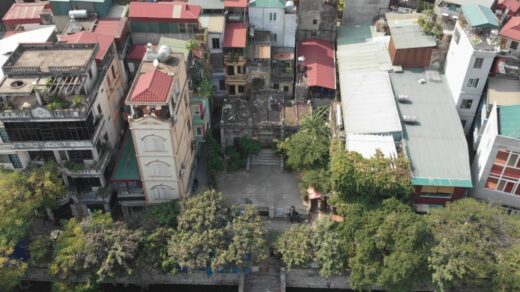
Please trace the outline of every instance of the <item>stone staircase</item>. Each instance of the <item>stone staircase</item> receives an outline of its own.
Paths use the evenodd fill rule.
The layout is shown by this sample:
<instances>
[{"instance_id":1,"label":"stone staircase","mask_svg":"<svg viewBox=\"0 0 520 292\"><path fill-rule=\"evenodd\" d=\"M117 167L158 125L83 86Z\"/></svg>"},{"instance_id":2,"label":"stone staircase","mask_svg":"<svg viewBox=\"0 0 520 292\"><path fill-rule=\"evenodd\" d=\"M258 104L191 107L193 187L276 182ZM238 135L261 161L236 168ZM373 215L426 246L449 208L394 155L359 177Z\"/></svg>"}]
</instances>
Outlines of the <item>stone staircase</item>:
<instances>
[{"instance_id":1,"label":"stone staircase","mask_svg":"<svg viewBox=\"0 0 520 292\"><path fill-rule=\"evenodd\" d=\"M279 261L271 258L269 258L260 265L258 272L253 272L245 276L244 285L244 292L286 292L282 290L280 271L280 266Z\"/></svg>"},{"instance_id":2,"label":"stone staircase","mask_svg":"<svg viewBox=\"0 0 520 292\"><path fill-rule=\"evenodd\" d=\"M265 165L280 166L280 155L276 153L271 149L261 149L259 153L255 155L253 155L252 161L252 165Z\"/></svg>"}]
</instances>

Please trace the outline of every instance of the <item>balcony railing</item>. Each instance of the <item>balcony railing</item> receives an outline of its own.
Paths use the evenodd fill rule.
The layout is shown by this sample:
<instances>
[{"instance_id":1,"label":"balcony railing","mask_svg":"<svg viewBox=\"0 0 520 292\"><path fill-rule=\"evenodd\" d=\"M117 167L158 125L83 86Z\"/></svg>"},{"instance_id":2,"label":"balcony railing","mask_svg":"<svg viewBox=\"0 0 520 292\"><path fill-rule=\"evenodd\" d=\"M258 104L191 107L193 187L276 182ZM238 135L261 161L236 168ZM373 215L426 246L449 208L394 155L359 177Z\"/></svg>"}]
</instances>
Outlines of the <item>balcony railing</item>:
<instances>
[{"instance_id":1,"label":"balcony railing","mask_svg":"<svg viewBox=\"0 0 520 292\"><path fill-rule=\"evenodd\" d=\"M234 75L226 75L226 82L230 82L245 81L247 80L247 75L245 74L238 74Z\"/></svg>"},{"instance_id":2,"label":"balcony railing","mask_svg":"<svg viewBox=\"0 0 520 292\"><path fill-rule=\"evenodd\" d=\"M224 63L239 63L246 62L246 60L245 56L241 55L231 54L227 54L225 55L224 56Z\"/></svg>"},{"instance_id":3,"label":"balcony railing","mask_svg":"<svg viewBox=\"0 0 520 292\"><path fill-rule=\"evenodd\" d=\"M90 164L77 163L83 166L83 168L74 168L64 164L64 165L60 167L61 171L73 177L86 177L99 176L103 175L104 170L109 162L112 152L111 150L107 149L100 156L98 160Z\"/></svg>"}]
</instances>

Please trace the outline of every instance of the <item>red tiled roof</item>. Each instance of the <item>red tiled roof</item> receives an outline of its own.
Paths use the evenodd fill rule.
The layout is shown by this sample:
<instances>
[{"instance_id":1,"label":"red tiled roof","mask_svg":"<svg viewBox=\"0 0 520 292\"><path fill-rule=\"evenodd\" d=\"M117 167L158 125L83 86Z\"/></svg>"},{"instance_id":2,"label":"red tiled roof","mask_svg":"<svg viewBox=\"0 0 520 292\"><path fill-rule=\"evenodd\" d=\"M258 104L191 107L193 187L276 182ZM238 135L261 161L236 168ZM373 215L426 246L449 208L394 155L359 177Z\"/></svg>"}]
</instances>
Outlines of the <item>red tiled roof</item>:
<instances>
[{"instance_id":1,"label":"red tiled roof","mask_svg":"<svg viewBox=\"0 0 520 292\"><path fill-rule=\"evenodd\" d=\"M224 0L224 7L229 8L237 7L238 8L243 8L247 7L248 3L248 0Z\"/></svg>"},{"instance_id":2,"label":"red tiled roof","mask_svg":"<svg viewBox=\"0 0 520 292\"><path fill-rule=\"evenodd\" d=\"M142 45L132 45L128 50L126 57L126 59L131 60L141 60L143 59L146 52L146 45L144 44Z\"/></svg>"},{"instance_id":3,"label":"red tiled roof","mask_svg":"<svg viewBox=\"0 0 520 292\"><path fill-rule=\"evenodd\" d=\"M247 32L247 25L244 23L226 23L223 47L228 48L246 48Z\"/></svg>"},{"instance_id":4,"label":"red tiled roof","mask_svg":"<svg viewBox=\"0 0 520 292\"><path fill-rule=\"evenodd\" d=\"M176 1L172 2L159 2L155 3L147 2L131 2L129 8L129 20L149 20L175 22L197 22L201 12L201 7L197 5L190 5L183 2Z\"/></svg>"},{"instance_id":5,"label":"red tiled roof","mask_svg":"<svg viewBox=\"0 0 520 292\"><path fill-rule=\"evenodd\" d=\"M307 87L316 86L332 89L336 89L335 65L333 43L321 40L309 40L298 44L298 55L306 57L303 64L307 69L306 73L307 75Z\"/></svg>"},{"instance_id":6,"label":"red tiled roof","mask_svg":"<svg viewBox=\"0 0 520 292\"><path fill-rule=\"evenodd\" d=\"M47 2L39 2L37 3L14 3L7 12L2 19L3 22L7 24L35 23L40 23L40 13L45 9L50 8L50 4Z\"/></svg>"},{"instance_id":7,"label":"red tiled roof","mask_svg":"<svg viewBox=\"0 0 520 292\"><path fill-rule=\"evenodd\" d=\"M508 14L511 15L516 15L519 11L520 13L520 1L518 0L499 0L497 6L505 12L505 9L508 8L510 10Z\"/></svg>"},{"instance_id":8,"label":"red tiled roof","mask_svg":"<svg viewBox=\"0 0 520 292\"><path fill-rule=\"evenodd\" d=\"M505 37L516 40L516 41L520 41L520 16L516 16L511 18L510 18L508 22L504 25L499 34L504 37Z\"/></svg>"},{"instance_id":9,"label":"red tiled roof","mask_svg":"<svg viewBox=\"0 0 520 292\"><path fill-rule=\"evenodd\" d=\"M125 30L127 23L127 18L123 18L119 19L101 19L96 23L95 30L94 30L97 34L111 36L117 39L121 38Z\"/></svg>"},{"instance_id":10,"label":"red tiled roof","mask_svg":"<svg viewBox=\"0 0 520 292\"><path fill-rule=\"evenodd\" d=\"M95 43L99 44L99 50L96 56L96 60L99 61L103 60L103 59L110 48L114 40L114 38L110 36L100 35L96 33L87 31L82 31L84 32L80 32L68 35L64 35L60 37L60 41L68 43Z\"/></svg>"},{"instance_id":11,"label":"red tiled roof","mask_svg":"<svg viewBox=\"0 0 520 292\"><path fill-rule=\"evenodd\" d=\"M134 102L166 102L173 79L173 77L159 70L155 69L155 70L144 73L139 76L135 86L132 93L130 100Z\"/></svg>"}]
</instances>

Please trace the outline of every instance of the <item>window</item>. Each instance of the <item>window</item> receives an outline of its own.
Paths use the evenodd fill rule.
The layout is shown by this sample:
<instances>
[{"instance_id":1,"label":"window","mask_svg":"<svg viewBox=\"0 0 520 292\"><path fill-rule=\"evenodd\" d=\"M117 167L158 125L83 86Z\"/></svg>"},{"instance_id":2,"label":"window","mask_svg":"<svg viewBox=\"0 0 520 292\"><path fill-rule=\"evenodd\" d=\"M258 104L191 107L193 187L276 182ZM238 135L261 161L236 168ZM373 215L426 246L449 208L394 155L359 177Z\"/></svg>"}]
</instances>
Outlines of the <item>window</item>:
<instances>
[{"instance_id":1,"label":"window","mask_svg":"<svg viewBox=\"0 0 520 292\"><path fill-rule=\"evenodd\" d=\"M112 79L115 80L116 78L115 65L112 65L111 67Z\"/></svg>"},{"instance_id":2,"label":"window","mask_svg":"<svg viewBox=\"0 0 520 292\"><path fill-rule=\"evenodd\" d=\"M520 44L516 41L511 41L510 48L512 50L517 50L518 48L518 44Z\"/></svg>"},{"instance_id":3,"label":"window","mask_svg":"<svg viewBox=\"0 0 520 292\"><path fill-rule=\"evenodd\" d=\"M274 83L273 85L273 89L279 89L279 84L278 83Z\"/></svg>"},{"instance_id":4,"label":"window","mask_svg":"<svg viewBox=\"0 0 520 292\"><path fill-rule=\"evenodd\" d=\"M316 37L317 36L317 32L315 31L313 31L310 33L311 37Z\"/></svg>"},{"instance_id":5,"label":"window","mask_svg":"<svg viewBox=\"0 0 520 292\"><path fill-rule=\"evenodd\" d=\"M83 160L89 160L93 159L93 155L91 150L68 150L67 152L70 161L79 162L83 162Z\"/></svg>"},{"instance_id":6,"label":"window","mask_svg":"<svg viewBox=\"0 0 520 292\"><path fill-rule=\"evenodd\" d=\"M431 186L430 186L422 186L421 188L421 192L420 196L422 197L441 198L445 198L449 199L454 191L454 187Z\"/></svg>"},{"instance_id":7,"label":"window","mask_svg":"<svg viewBox=\"0 0 520 292\"><path fill-rule=\"evenodd\" d=\"M173 197L173 190L171 187L164 185L159 185L152 187L153 199L156 200L163 200L172 199Z\"/></svg>"},{"instance_id":8,"label":"window","mask_svg":"<svg viewBox=\"0 0 520 292\"><path fill-rule=\"evenodd\" d=\"M235 86L233 85L229 85L228 91L229 95L236 95L236 93Z\"/></svg>"},{"instance_id":9,"label":"window","mask_svg":"<svg viewBox=\"0 0 520 292\"><path fill-rule=\"evenodd\" d=\"M469 99L463 99L460 106L461 109L470 109L472 105L473 100Z\"/></svg>"},{"instance_id":10,"label":"window","mask_svg":"<svg viewBox=\"0 0 520 292\"><path fill-rule=\"evenodd\" d=\"M479 79L477 78L471 78L468 80L467 87L470 88L477 88L479 83Z\"/></svg>"},{"instance_id":11,"label":"window","mask_svg":"<svg viewBox=\"0 0 520 292\"><path fill-rule=\"evenodd\" d=\"M273 33L273 41L275 41L276 43L277 39L277 34L275 33Z\"/></svg>"},{"instance_id":12,"label":"window","mask_svg":"<svg viewBox=\"0 0 520 292\"><path fill-rule=\"evenodd\" d=\"M227 66L227 75L234 75L235 69L234 71L234 66Z\"/></svg>"},{"instance_id":13,"label":"window","mask_svg":"<svg viewBox=\"0 0 520 292\"><path fill-rule=\"evenodd\" d=\"M212 45L213 49L220 49L220 42L219 38L212 38Z\"/></svg>"},{"instance_id":14,"label":"window","mask_svg":"<svg viewBox=\"0 0 520 292\"><path fill-rule=\"evenodd\" d=\"M188 119L186 123L187 129L188 127L188 132L191 132L191 121Z\"/></svg>"},{"instance_id":15,"label":"window","mask_svg":"<svg viewBox=\"0 0 520 292\"><path fill-rule=\"evenodd\" d=\"M193 108L192 109L193 115L198 116L201 114L200 111L200 107L199 105L195 105L191 107Z\"/></svg>"},{"instance_id":16,"label":"window","mask_svg":"<svg viewBox=\"0 0 520 292\"><path fill-rule=\"evenodd\" d=\"M472 68L478 69L482 68L483 60L485 59L481 58L476 58L474 63L474 67Z\"/></svg>"},{"instance_id":17,"label":"window","mask_svg":"<svg viewBox=\"0 0 520 292\"><path fill-rule=\"evenodd\" d=\"M107 142L109 141L109 137L107 132L105 132L105 134L103 136L104 141Z\"/></svg>"},{"instance_id":18,"label":"window","mask_svg":"<svg viewBox=\"0 0 520 292\"><path fill-rule=\"evenodd\" d=\"M284 92L287 93L289 92L289 86L284 86L283 89Z\"/></svg>"},{"instance_id":19,"label":"window","mask_svg":"<svg viewBox=\"0 0 520 292\"><path fill-rule=\"evenodd\" d=\"M277 13L275 13L271 12L270 14L269 12L269 20L272 21L276 21L277 15Z\"/></svg>"},{"instance_id":20,"label":"window","mask_svg":"<svg viewBox=\"0 0 520 292\"><path fill-rule=\"evenodd\" d=\"M455 28L453 34L453 38L456 44L459 44L460 38L460 33L457 28Z\"/></svg>"},{"instance_id":21,"label":"window","mask_svg":"<svg viewBox=\"0 0 520 292\"><path fill-rule=\"evenodd\" d=\"M238 93L244 93L245 91L245 86L241 85L239 85L238 88Z\"/></svg>"},{"instance_id":22,"label":"window","mask_svg":"<svg viewBox=\"0 0 520 292\"><path fill-rule=\"evenodd\" d=\"M465 126L467 122L466 120L461 120L462 127L465 128Z\"/></svg>"},{"instance_id":23,"label":"window","mask_svg":"<svg viewBox=\"0 0 520 292\"><path fill-rule=\"evenodd\" d=\"M496 158L492 167L488 178L485 185L485 188L502 192L518 195L520 195L520 153L516 153L502 148L497 154Z\"/></svg>"},{"instance_id":24,"label":"window","mask_svg":"<svg viewBox=\"0 0 520 292\"><path fill-rule=\"evenodd\" d=\"M200 127L196 127L196 134L197 136L201 136L202 134L202 128Z\"/></svg>"},{"instance_id":25,"label":"window","mask_svg":"<svg viewBox=\"0 0 520 292\"><path fill-rule=\"evenodd\" d=\"M52 151L28 151L29 156L31 161L56 161L55 158L54 152Z\"/></svg>"},{"instance_id":26,"label":"window","mask_svg":"<svg viewBox=\"0 0 520 292\"><path fill-rule=\"evenodd\" d=\"M99 116L103 115L102 109L99 103L97 106L98 115L101 115Z\"/></svg>"},{"instance_id":27,"label":"window","mask_svg":"<svg viewBox=\"0 0 520 292\"><path fill-rule=\"evenodd\" d=\"M2 154L1 156L0 154L0 163L4 164L7 163L11 163L11 161L9 157L9 155Z\"/></svg>"},{"instance_id":28,"label":"window","mask_svg":"<svg viewBox=\"0 0 520 292\"><path fill-rule=\"evenodd\" d=\"M317 19L313 19L313 25L317 25L318 24L318 20Z\"/></svg>"},{"instance_id":29,"label":"window","mask_svg":"<svg viewBox=\"0 0 520 292\"><path fill-rule=\"evenodd\" d=\"M225 80L219 80L219 90L225 90Z\"/></svg>"},{"instance_id":30,"label":"window","mask_svg":"<svg viewBox=\"0 0 520 292\"><path fill-rule=\"evenodd\" d=\"M159 136L153 135L144 136L142 140L145 146L145 151L150 152L161 152L165 151L165 139Z\"/></svg>"},{"instance_id":31,"label":"window","mask_svg":"<svg viewBox=\"0 0 520 292\"><path fill-rule=\"evenodd\" d=\"M152 161L147 164L147 166L151 173L150 176L156 176L165 177L170 176L169 173L169 166L167 163L160 161Z\"/></svg>"},{"instance_id":32,"label":"window","mask_svg":"<svg viewBox=\"0 0 520 292\"><path fill-rule=\"evenodd\" d=\"M186 24L182 23L180 23L179 26L179 32L182 33L186 33L187 31Z\"/></svg>"}]
</instances>

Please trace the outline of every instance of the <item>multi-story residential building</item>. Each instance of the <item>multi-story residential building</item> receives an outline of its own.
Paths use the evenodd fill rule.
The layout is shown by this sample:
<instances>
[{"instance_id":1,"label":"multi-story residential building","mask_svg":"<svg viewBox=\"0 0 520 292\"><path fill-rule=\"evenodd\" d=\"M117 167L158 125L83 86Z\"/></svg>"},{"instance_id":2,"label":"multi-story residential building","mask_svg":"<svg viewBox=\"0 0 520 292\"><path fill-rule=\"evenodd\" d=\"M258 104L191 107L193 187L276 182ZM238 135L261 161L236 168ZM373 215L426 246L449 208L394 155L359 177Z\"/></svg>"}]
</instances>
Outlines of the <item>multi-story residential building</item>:
<instances>
[{"instance_id":1,"label":"multi-story residential building","mask_svg":"<svg viewBox=\"0 0 520 292\"><path fill-rule=\"evenodd\" d=\"M316 39L334 42L336 38L337 16L337 0L298 0L298 12L297 41L299 42L311 39Z\"/></svg>"},{"instance_id":2,"label":"multi-story residential building","mask_svg":"<svg viewBox=\"0 0 520 292\"><path fill-rule=\"evenodd\" d=\"M170 46L160 45L158 52L149 47L127 96L126 103L130 108L129 125L139 172L140 183L136 182L136 173L131 171L130 177L126 178L124 174L114 173L112 181L126 182L117 185L119 200L124 209L152 204L185 197L190 193L192 170L195 166L195 141L193 132L186 63L184 53L172 53ZM125 152L132 152L130 146L123 145ZM115 170L120 169L119 163L128 163L121 160L122 153Z\"/></svg>"},{"instance_id":3,"label":"multi-story residential building","mask_svg":"<svg viewBox=\"0 0 520 292\"><path fill-rule=\"evenodd\" d=\"M509 51L511 53L520 56L520 16L514 16L509 19L505 25L501 29L499 34L501 38L500 47L503 50Z\"/></svg>"},{"instance_id":4,"label":"multi-story residential building","mask_svg":"<svg viewBox=\"0 0 520 292\"><path fill-rule=\"evenodd\" d=\"M15 30L18 25L31 24L48 24L50 23L49 19L45 18L45 14L50 14L50 6L49 2L40 2L36 3L16 3L11 5L9 9L2 18L2 23L6 31ZM44 15L42 18L42 13Z\"/></svg>"},{"instance_id":5,"label":"multi-story residential building","mask_svg":"<svg viewBox=\"0 0 520 292\"><path fill-rule=\"evenodd\" d=\"M369 23L373 21L375 16L383 16L384 13L388 11L390 4L390 0L379 0L365 1L349 0L345 0L344 5L342 19L342 24L356 24Z\"/></svg>"},{"instance_id":6,"label":"multi-story residential building","mask_svg":"<svg viewBox=\"0 0 520 292\"><path fill-rule=\"evenodd\" d=\"M425 212L429 209L441 206L447 202L459 199L465 196L472 187L472 183L467 142L452 98L444 76L437 71L430 70L414 69L396 73L389 73L394 93L396 97L404 133L401 147L410 164L411 182L415 189L415 193L412 199L418 211Z\"/></svg>"},{"instance_id":7,"label":"multi-story residential building","mask_svg":"<svg viewBox=\"0 0 520 292\"><path fill-rule=\"evenodd\" d=\"M495 57L499 51L498 26L498 21L496 17L490 9L481 5L464 5L461 9L462 11L455 27L447 56L445 67L445 72L451 93L453 97L466 134L470 131L475 114L492 65Z\"/></svg>"},{"instance_id":8,"label":"multi-story residential building","mask_svg":"<svg viewBox=\"0 0 520 292\"><path fill-rule=\"evenodd\" d=\"M30 164L51 160L57 162L66 185L70 187L74 203L80 203L80 209L76 208L77 214L83 214L86 206L101 206L106 210L110 209L110 192L105 189L110 170L108 166L112 151L119 140L121 119L120 114L122 92L120 78L114 68L119 65L114 57L116 53L112 47L105 52L102 59L95 60L99 53L99 46L95 44L20 44L5 63L2 68L5 75L0 84L0 94L2 98L2 109L0 113L2 145L1 150L9 167L23 168Z\"/></svg>"},{"instance_id":9,"label":"multi-story residential building","mask_svg":"<svg viewBox=\"0 0 520 292\"><path fill-rule=\"evenodd\" d=\"M296 12L296 7L292 1L276 0L259 0L250 2L249 7L250 45L248 49L248 58L247 71L250 80L254 88L269 88L284 92L288 95L293 96L294 68L294 54L296 38L297 17Z\"/></svg>"},{"instance_id":10,"label":"multi-story residential building","mask_svg":"<svg viewBox=\"0 0 520 292\"><path fill-rule=\"evenodd\" d=\"M498 202L511 210L520 211L520 126L520 105L499 106L492 104L486 109L489 109L486 123L482 129L482 133L472 165L472 171L474 186L471 195L476 198Z\"/></svg>"},{"instance_id":11,"label":"multi-story residential building","mask_svg":"<svg viewBox=\"0 0 520 292\"><path fill-rule=\"evenodd\" d=\"M225 80L225 85L228 96L237 97L245 96L247 83L246 64L246 54L245 56L247 40L247 24L240 22L234 22L230 23L226 23L224 42L223 44L224 52Z\"/></svg>"},{"instance_id":12,"label":"multi-story residential building","mask_svg":"<svg viewBox=\"0 0 520 292\"><path fill-rule=\"evenodd\" d=\"M195 37L202 42L206 41L204 32L199 30L199 18L201 11L201 7L196 5L192 5L179 1L172 2L160 2L156 3L148 2L130 2L128 16L131 27L132 40L134 44L145 44L150 43L157 44L161 36L185 40L189 40Z\"/></svg>"}]
</instances>

